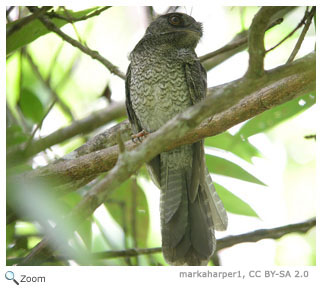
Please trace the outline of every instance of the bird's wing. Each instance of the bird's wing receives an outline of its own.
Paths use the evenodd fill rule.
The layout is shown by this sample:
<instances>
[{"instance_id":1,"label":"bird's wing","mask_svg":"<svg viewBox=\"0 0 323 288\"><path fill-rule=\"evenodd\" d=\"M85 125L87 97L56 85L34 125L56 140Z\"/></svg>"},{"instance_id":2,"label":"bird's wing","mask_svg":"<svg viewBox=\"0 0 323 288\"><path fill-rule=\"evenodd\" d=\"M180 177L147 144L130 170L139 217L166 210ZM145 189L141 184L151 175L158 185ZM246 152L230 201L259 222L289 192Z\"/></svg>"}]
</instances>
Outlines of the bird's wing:
<instances>
[{"instance_id":1,"label":"bird's wing","mask_svg":"<svg viewBox=\"0 0 323 288\"><path fill-rule=\"evenodd\" d=\"M126 106L128 117L129 120L132 127L133 132L135 133L139 133L142 129L142 128L136 115L134 110L133 109L131 101L130 92L131 71L131 65L129 65L127 70L126 77L125 87L126 93Z\"/></svg>"},{"instance_id":2,"label":"bird's wing","mask_svg":"<svg viewBox=\"0 0 323 288\"><path fill-rule=\"evenodd\" d=\"M184 64L185 66L185 72L186 80L189 90L191 100L193 105L197 103L206 97L207 85L207 75L205 70L198 60L194 60ZM192 175L190 181L189 199L193 202L197 196L199 184L201 183L204 172L202 168L204 164L203 153L203 141L199 141L193 144L193 152Z\"/></svg>"},{"instance_id":3,"label":"bird's wing","mask_svg":"<svg viewBox=\"0 0 323 288\"><path fill-rule=\"evenodd\" d=\"M189 198L191 202L194 202L199 190L199 184L203 187L206 192L208 203L210 207L214 228L217 230L225 230L228 222L226 212L221 200L216 192L210 175L206 166L203 145L203 141L200 141L193 144L193 153L192 176L190 182ZM185 68L186 78L190 93L191 100L193 105L205 98L207 89L207 75L205 70L199 61L196 61L185 64Z\"/></svg>"},{"instance_id":4,"label":"bird's wing","mask_svg":"<svg viewBox=\"0 0 323 288\"><path fill-rule=\"evenodd\" d=\"M135 133L139 133L144 128L142 128L139 120L132 106L131 99L130 91L131 77L131 64L130 64L127 69L125 86L126 94L126 106L128 117L132 127L132 131ZM154 158L148 163L147 162L147 167L152 179L156 185L156 186L160 187L160 157L159 155Z\"/></svg>"},{"instance_id":5,"label":"bird's wing","mask_svg":"<svg viewBox=\"0 0 323 288\"><path fill-rule=\"evenodd\" d=\"M194 61L187 63L185 63L185 68L186 80L189 88L191 100L193 105L200 101L204 98L206 97L207 87L207 74L204 68L198 60L194 60Z\"/></svg>"}]
</instances>

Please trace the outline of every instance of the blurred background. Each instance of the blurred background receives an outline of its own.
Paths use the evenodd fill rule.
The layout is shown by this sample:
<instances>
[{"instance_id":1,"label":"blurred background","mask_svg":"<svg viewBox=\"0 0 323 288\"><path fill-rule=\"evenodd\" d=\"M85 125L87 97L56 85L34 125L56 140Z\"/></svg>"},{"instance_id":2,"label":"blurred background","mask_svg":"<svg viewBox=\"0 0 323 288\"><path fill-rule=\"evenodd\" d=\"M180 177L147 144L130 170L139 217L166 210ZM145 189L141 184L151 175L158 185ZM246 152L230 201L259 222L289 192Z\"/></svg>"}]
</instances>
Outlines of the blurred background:
<instances>
[{"instance_id":1,"label":"blurred background","mask_svg":"<svg viewBox=\"0 0 323 288\"><path fill-rule=\"evenodd\" d=\"M229 214L228 231L215 233L217 238L304 221L315 216L316 199L315 170L315 139L306 137L316 134L315 121L317 114L315 93L311 93L270 110L219 135L206 139L207 162L217 189ZM112 74L101 64L65 42L53 32L45 34L21 48L13 38L10 48L7 41L6 91L7 115L7 151L48 135L113 103L125 101L124 80ZM143 35L147 26L156 15L176 10L192 15L196 20L203 23L204 35L196 50L198 57L223 47L237 35L249 27L258 7L224 7L200 5L181 7L156 6L150 7L112 7L89 19L61 26L62 31L90 48L98 52L125 73L129 63L128 55ZM86 256L78 261L70 251L80 251L93 253L112 250L122 250L136 247L143 248L160 247L159 192L149 179L144 166L139 173L128 180L113 193L108 201L97 209L92 217L86 220L57 255L69 254L72 260L57 260L42 264L49 265L78 265L87 264ZM43 190L51 192L49 187L23 186L8 180L7 189L7 265L14 265L38 243L49 228L54 226L60 216L65 214L75 206L93 183L69 193L58 199ZM315 227L305 234L291 233L277 240L266 239L255 243L243 243L218 252L221 265L316 265ZM92 137L126 118L125 114L119 118L85 134L74 137L47 149L18 165L12 165L7 157L7 178L46 165L76 149ZM243 77L248 65L248 52L243 50L208 71L208 88ZM265 44L267 49L275 45L295 28L303 17L306 7L299 7L291 10L284 17L284 21L266 33ZM265 66L269 69L285 64L301 33L302 27L280 45L266 55ZM135 257L96 260L95 265L166 265L161 253ZM315 26L313 22L296 57L302 57L315 49ZM79 13L80 17L103 7L83 7L79 6L54 7L57 12ZM13 7L7 15L7 27L11 22L30 14L26 7Z\"/></svg>"}]
</instances>

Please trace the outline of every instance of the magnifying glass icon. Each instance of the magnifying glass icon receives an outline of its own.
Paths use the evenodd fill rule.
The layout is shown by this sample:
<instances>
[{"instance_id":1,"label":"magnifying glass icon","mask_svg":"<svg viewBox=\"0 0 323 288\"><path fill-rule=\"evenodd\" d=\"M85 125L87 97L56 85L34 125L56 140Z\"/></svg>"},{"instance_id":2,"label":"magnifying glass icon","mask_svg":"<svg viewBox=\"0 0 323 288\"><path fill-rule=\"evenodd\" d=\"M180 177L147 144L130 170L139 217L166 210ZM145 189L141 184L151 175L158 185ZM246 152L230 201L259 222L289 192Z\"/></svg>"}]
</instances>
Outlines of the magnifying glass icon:
<instances>
[{"instance_id":1,"label":"magnifying glass icon","mask_svg":"<svg viewBox=\"0 0 323 288\"><path fill-rule=\"evenodd\" d=\"M16 281L14 277L14 273L11 271L7 271L5 274L5 278L8 280L13 280L18 286L19 284L20 283Z\"/></svg>"}]
</instances>

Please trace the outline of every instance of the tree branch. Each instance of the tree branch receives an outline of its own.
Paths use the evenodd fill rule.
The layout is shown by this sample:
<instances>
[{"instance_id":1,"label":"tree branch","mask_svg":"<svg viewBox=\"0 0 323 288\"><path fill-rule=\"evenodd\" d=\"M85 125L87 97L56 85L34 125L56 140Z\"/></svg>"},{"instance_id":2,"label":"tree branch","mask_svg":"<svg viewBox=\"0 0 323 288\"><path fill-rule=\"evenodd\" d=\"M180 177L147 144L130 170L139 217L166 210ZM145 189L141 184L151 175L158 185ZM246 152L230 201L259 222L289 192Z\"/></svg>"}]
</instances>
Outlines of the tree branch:
<instances>
[{"instance_id":1,"label":"tree branch","mask_svg":"<svg viewBox=\"0 0 323 288\"><path fill-rule=\"evenodd\" d=\"M228 44L217 50L200 57L199 58L206 70L209 70L220 64L229 58L247 47L248 37L248 31L243 31L235 36ZM127 121L118 125L117 125L112 129L106 131L102 134L99 134L76 150L75 153L71 153L72 157L78 157L85 154L112 146L116 144L115 131L121 131L123 139L130 139L131 131L131 127ZM66 137L62 139L57 135L61 133L65 134L64 129L60 129L45 138L50 138L55 141L46 141L43 139L36 140L32 151L26 151L26 154L22 153L24 149L23 145L10 150L10 154L7 153L8 158L12 157L16 158L13 163L21 162L30 157L58 143L55 138L64 141L76 135L75 133L66 134ZM267 30L281 23L283 19L282 18L278 18L267 27ZM285 7L285 8L278 17L282 17L296 7ZM92 125L93 129L100 127L98 126ZM97 124L101 123L102 125L107 123L96 122ZM62 79L66 79L69 77L62 77ZM49 17L53 13L48 13ZM83 20L83 18L78 18L78 20ZM67 158L71 158L68 154ZM86 17L92 15L92 14L85 16ZM44 146L39 144L44 143ZM90 131L86 131L88 134Z\"/></svg>"},{"instance_id":2,"label":"tree branch","mask_svg":"<svg viewBox=\"0 0 323 288\"><path fill-rule=\"evenodd\" d=\"M312 8L308 15L307 14L307 19L305 25L297 42L291 54L286 63L289 63L293 61L297 54L301 46L307 32L312 22L312 20L316 12L316 7L312 7Z\"/></svg>"},{"instance_id":3,"label":"tree branch","mask_svg":"<svg viewBox=\"0 0 323 288\"><path fill-rule=\"evenodd\" d=\"M122 72L114 65L109 61L103 57L96 51L90 49L74 39L69 36L63 32L50 20L48 16L39 16L39 19L47 29L55 33L59 36L64 40L69 43L73 46L79 49L84 53L88 55L94 59L99 61L100 62L112 73L118 76L123 79L125 79L125 74ZM38 8L34 7L28 7L29 10L34 13L34 12L38 11Z\"/></svg>"},{"instance_id":4,"label":"tree branch","mask_svg":"<svg viewBox=\"0 0 323 288\"><path fill-rule=\"evenodd\" d=\"M27 150L30 146L37 131L41 129L42 126L45 119L48 115L56 103L56 101L58 100L54 99L47 109L47 110L44 114L42 118L36 126L32 132L32 133L25 145L25 146Z\"/></svg>"},{"instance_id":5,"label":"tree branch","mask_svg":"<svg viewBox=\"0 0 323 288\"><path fill-rule=\"evenodd\" d=\"M248 45L248 31L242 31L233 38L229 43L222 47L214 51L200 57L199 58L205 69L208 71L215 67L234 55L246 49Z\"/></svg>"},{"instance_id":6,"label":"tree branch","mask_svg":"<svg viewBox=\"0 0 323 288\"><path fill-rule=\"evenodd\" d=\"M61 128L45 137L32 141L26 150L25 149L25 145L21 145L12 149L7 152L7 158L10 162L15 163L20 162L54 145L60 143L64 141L80 134L88 133L101 126L112 121L122 117L126 117L126 111L124 103L120 102L116 102L111 104L105 108L94 112L90 115L82 119L74 121L73 123L66 127Z\"/></svg>"},{"instance_id":7,"label":"tree branch","mask_svg":"<svg viewBox=\"0 0 323 288\"><path fill-rule=\"evenodd\" d=\"M180 124L185 114L174 119L174 126L179 125L179 133L173 138L162 142L156 146L151 146L147 149L159 149L163 151L172 149L181 145L193 143L207 137L215 135L227 130L231 127L275 106L315 90L315 52L310 54L288 65L282 66L266 72L262 78L256 79L242 78L221 86L210 88L208 92L209 95L205 101L189 109L187 113L200 113L195 116L199 122L211 116L208 120L203 122L196 128L192 129L196 122L191 125L191 119L187 118L189 129L183 129ZM35 170L24 175L28 178L37 178L53 180L60 183L69 183L75 187L79 185L84 185L85 177L93 178L100 173L108 171L115 165L119 151L117 146L101 149L107 143L107 139L113 139L112 143L117 143L116 136L120 129L125 137L132 135L129 124L125 122L95 137L84 146L68 155L67 159ZM139 145L128 140L125 144L127 151L133 150ZM147 139L156 135L168 135L168 130L161 129L151 134ZM146 140L139 146L145 146Z\"/></svg>"},{"instance_id":8,"label":"tree branch","mask_svg":"<svg viewBox=\"0 0 323 288\"><path fill-rule=\"evenodd\" d=\"M272 6L265 6L267 7L262 7L253 19L252 23L249 30L249 36L248 40L249 50L249 66L247 71L246 76L250 78L254 78L261 77L264 73L264 59L265 55L264 38L265 33L266 29L270 22L276 14L286 7Z\"/></svg>"},{"instance_id":9,"label":"tree branch","mask_svg":"<svg viewBox=\"0 0 323 288\"><path fill-rule=\"evenodd\" d=\"M126 116L126 111L125 104L120 102L114 107L109 106L109 107L93 113L92 115L81 120L76 121L64 128L59 129L46 137L33 141L29 149L25 150L25 145L21 145L12 148L7 151L7 158L14 164L20 163L42 151L52 146L75 136L81 133L87 133L92 132L87 128L95 129L111 121L120 117ZM75 158L88 153L106 148L117 144L116 139L116 131L121 132L123 139L128 140L130 139L131 131L131 126L127 120L94 137L69 155L63 157L67 159ZM242 33L239 33L230 43L215 51L200 57L200 60L208 71L235 54L241 51L247 47L247 30ZM49 81L44 81L36 65L32 65L33 68L36 74L45 85L52 90L48 85ZM65 76L61 79L67 79Z\"/></svg>"},{"instance_id":10,"label":"tree branch","mask_svg":"<svg viewBox=\"0 0 323 288\"><path fill-rule=\"evenodd\" d=\"M316 218L312 218L303 222L278 227L269 229L262 229L256 230L251 232L238 235L228 236L217 240L216 252L233 246L239 244L249 242L256 242L265 239L278 239L282 237L287 234L294 233L306 233L312 228L316 226ZM96 253L93 258L100 259L109 259L119 257L128 257L158 253L162 252L161 247L156 248L140 249L132 249L117 251L109 251Z\"/></svg>"},{"instance_id":11,"label":"tree branch","mask_svg":"<svg viewBox=\"0 0 323 288\"><path fill-rule=\"evenodd\" d=\"M311 91L315 90L315 53L312 53L288 65L282 66L267 72L263 77L255 79L245 77L217 88L211 89L209 97L178 115L168 122L157 131L151 134L137 147L131 151L126 151L119 155L117 163L102 180L90 189L76 207L65 217L64 222L73 231L101 205L117 187L138 170L141 166L166 149L174 148L174 144L181 145L186 133L198 126L204 120L213 115L225 119L221 128L227 129L229 125L236 124L268 109ZM59 241L46 236L30 253L21 264L30 264L35 259L47 258L51 253L49 248L50 240L52 249L56 250L60 245ZM53 230L53 235L65 227L58 225ZM64 172L72 177L78 176L69 170ZM93 154L91 153L71 161L76 161ZM92 153L99 154L100 152Z\"/></svg>"},{"instance_id":12,"label":"tree branch","mask_svg":"<svg viewBox=\"0 0 323 288\"><path fill-rule=\"evenodd\" d=\"M294 34L300 27L304 25L307 17L307 8L304 15L304 16L297 26L287 35L275 45L267 50L266 51L265 53L267 53L271 51L280 45Z\"/></svg>"},{"instance_id":13,"label":"tree branch","mask_svg":"<svg viewBox=\"0 0 323 288\"><path fill-rule=\"evenodd\" d=\"M202 56L198 58L202 63L205 69L208 71L218 65L225 61L229 58L238 53L244 50L248 47L248 38L249 30L244 30L236 35L229 43L222 47L212 52ZM277 25L282 23L283 18L278 18L269 25L266 29L266 31ZM286 14L289 10L285 11Z\"/></svg>"},{"instance_id":14,"label":"tree branch","mask_svg":"<svg viewBox=\"0 0 323 288\"><path fill-rule=\"evenodd\" d=\"M307 233L311 229L316 226L316 217L311 219L298 223L267 229L261 229L246 233L237 235L228 236L223 238L217 239L217 243L216 252L233 246L238 244L250 242L256 242L265 239L278 239L288 234L293 233ZM155 248L139 248L122 250L110 251L98 252L92 254L92 259L100 260L101 259L109 259L121 257L136 257L142 255L147 255L157 253L162 253L162 247L157 247ZM24 258L16 258L12 259L8 259L7 265L13 265L23 261ZM50 262L57 261L69 260L62 256L56 256L46 260Z\"/></svg>"},{"instance_id":15,"label":"tree branch","mask_svg":"<svg viewBox=\"0 0 323 288\"><path fill-rule=\"evenodd\" d=\"M74 23L79 21L83 21L93 17L99 15L106 10L112 7L113 6L105 6L87 15L81 16L83 17L74 17L72 16L66 17L62 15L55 13L54 11L46 13L47 16L51 18L56 18L61 19L67 21L65 22Z\"/></svg>"},{"instance_id":16,"label":"tree branch","mask_svg":"<svg viewBox=\"0 0 323 288\"><path fill-rule=\"evenodd\" d=\"M46 11L47 11L53 7L51 6L44 6L37 11L31 15L25 17L16 22L15 25L12 26L7 30L6 35L7 39L9 37L15 32L21 29L21 28L42 15L46 13ZM12 6L13 8L15 7L13 6Z\"/></svg>"},{"instance_id":17,"label":"tree branch","mask_svg":"<svg viewBox=\"0 0 323 288\"><path fill-rule=\"evenodd\" d=\"M287 225L269 229L262 229L256 230L251 232L238 235L228 236L217 240L216 252L233 246L239 244L249 242L256 242L265 239L278 239L282 237L287 234L294 233L306 233L312 228L316 226L316 218L312 218L303 222L292 224ZM109 251L96 253L93 258L100 259L109 259L119 257L128 257L158 253L162 252L161 247L156 248L140 249L132 249L117 251Z\"/></svg>"}]
</instances>

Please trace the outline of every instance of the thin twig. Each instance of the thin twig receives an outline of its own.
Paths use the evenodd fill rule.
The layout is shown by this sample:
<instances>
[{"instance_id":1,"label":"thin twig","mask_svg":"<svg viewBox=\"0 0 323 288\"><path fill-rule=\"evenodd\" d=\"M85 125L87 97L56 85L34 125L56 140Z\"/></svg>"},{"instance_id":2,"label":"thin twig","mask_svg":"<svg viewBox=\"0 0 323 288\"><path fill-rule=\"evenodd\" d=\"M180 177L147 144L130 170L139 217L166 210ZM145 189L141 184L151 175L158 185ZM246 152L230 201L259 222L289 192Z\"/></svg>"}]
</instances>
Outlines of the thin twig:
<instances>
[{"instance_id":1,"label":"thin twig","mask_svg":"<svg viewBox=\"0 0 323 288\"><path fill-rule=\"evenodd\" d=\"M278 47L280 45L293 35L300 27L304 25L307 18L307 8L305 12L305 13L302 19L298 25L287 35L280 41L275 45L269 49L265 51L267 52L264 53L267 53Z\"/></svg>"},{"instance_id":2,"label":"thin twig","mask_svg":"<svg viewBox=\"0 0 323 288\"><path fill-rule=\"evenodd\" d=\"M224 46L214 51L199 57L199 59L202 63L203 62L219 55L235 49L246 44L247 44L248 40L248 35L247 37L248 32L246 31L244 31L236 35L232 41Z\"/></svg>"},{"instance_id":3,"label":"thin twig","mask_svg":"<svg viewBox=\"0 0 323 288\"><path fill-rule=\"evenodd\" d=\"M200 57L199 58L200 61L203 62L209 59L217 56L224 53L231 51L235 49L243 46L247 47L246 45L248 42L248 32L250 31L244 30L236 35L231 42L222 47L221 48ZM278 18L269 25L266 29L266 31L270 30L272 28L277 25L281 24L283 22L283 18Z\"/></svg>"},{"instance_id":4,"label":"thin twig","mask_svg":"<svg viewBox=\"0 0 323 288\"><path fill-rule=\"evenodd\" d=\"M9 37L15 32L21 29L21 28L42 15L46 13L45 12L52 8L52 6L44 6L31 15L23 18L17 21L17 23L13 24L14 25L10 27L7 32L6 35L7 39Z\"/></svg>"},{"instance_id":5,"label":"thin twig","mask_svg":"<svg viewBox=\"0 0 323 288\"><path fill-rule=\"evenodd\" d=\"M33 131L25 146L25 150L27 150L29 147L36 133L39 129L41 129L43 122L58 100L54 99L44 115L43 116L41 120L37 125Z\"/></svg>"},{"instance_id":6,"label":"thin twig","mask_svg":"<svg viewBox=\"0 0 323 288\"><path fill-rule=\"evenodd\" d=\"M215 253L219 251L233 246L238 244L250 242L255 242L259 241L263 239L278 239L288 234L293 233L307 233L308 231L316 226L316 217L308 220L298 223L267 229L261 229L246 233L237 235L229 236L222 238L217 240L217 247ZM136 257L140 255L146 255L158 253L162 252L162 247L158 247L154 248L131 249L112 251L98 252L92 254L93 258L97 260L102 259L109 259L121 257ZM66 257L62 256L57 256L46 260L46 262L52 262L57 261L66 260ZM15 258L11 259L8 259L8 265L13 265L20 262L25 258Z\"/></svg>"},{"instance_id":7,"label":"thin twig","mask_svg":"<svg viewBox=\"0 0 323 288\"><path fill-rule=\"evenodd\" d=\"M79 49L84 53L97 60L101 63L112 73L118 76L123 79L125 79L126 78L124 73L122 72L114 65L109 61L103 57L96 51L90 49L61 31L46 15L39 17L39 19L47 29L55 33L59 36L64 40L69 43L73 46ZM29 9L33 12L39 10L36 8L32 8L34 9Z\"/></svg>"},{"instance_id":8,"label":"thin twig","mask_svg":"<svg viewBox=\"0 0 323 288\"><path fill-rule=\"evenodd\" d=\"M85 42L84 42L79 33L75 25L75 24L72 20L71 21L72 17L66 8L63 5L64 14L66 15L66 19L68 19L68 22L71 23L72 26L78 40L81 44L86 46Z\"/></svg>"},{"instance_id":9,"label":"thin twig","mask_svg":"<svg viewBox=\"0 0 323 288\"><path fill-rule=\"evenodd\" d=\"M62 101L56 92L57 91L54 91L50 84L47 82L41 74L38 67L34 61L32 57L29 53L26 53L26 57L32 68L32 69L36 75L42 83L48 90L49 91L51 96L55 99L65 113L73 120L74 120L74 117L72 112L68 106Z\"/></svg>"},{"instance_id":10,"label":"thin twig","mask_svg":"<svg viewBox=\"0 0 323 288\"><path fill-rule=\"evenodd\" d=\"M286 63L287 64L292 62L296 56L301 46L307 32L311 24L311 23L316 11L316 7L312 7L312 8L309 14L308 15L305 25L297 42L289 58Z\"/></svg>"},{"instance_id":11,"label":"thin twig","mask_svg":"<svg viewBox=\"0 0 323 288\"><path fill-rule=\"evenodd\" d=\"M16 6L10 6L6 11L6 16L8 17L11 12L15 7Z\"/></svg>"},{"instance_id":12,"label":"thin twig","mask_svg":"<svg viewBox=\"0 0 323 288\"><path fill-rule=\"evenodd\" d=\"M263 239L278 239L282 237L287 234L294 233L306 233L312 228L316 226L316 217L308 220L298 223L267 229L261 229L246 233L238 235L228 236L217 240L217 246L216 251L228 248L238 244L249 242L255 242L259 241ZM161 248L152 248L148 249L130 249L127 251L113 251L101 252L96 254L95 258L104 259L119 257L134 256L146 254L157 253L161 252Z\"/></svg>"},{"instance_id":13,"label":"thin twig","mask_svg":"<svg viewBox=\"0 0 323 288\"><path fill-rule=\"evenodd\" d=\"M279 227L267 229L261 229L250 232L245 234L233 236L228 236L223 238L218 241L217 246L217 250L222 250L220 249L228 248L240 243L249 242L256 242L263 239L278 239L287 234L296 232L299 233L306 233L312 228L316 226L316 218L312 218L310 219L299 223L286 225Z\"/></svg>"},{"instance_id":14,"label":"thin twig","mask_svg":"<svg viewBox=\"0 0 323 288\"><path fill-rule=\"evenodd\" d=\"M59 49L56 49L55 53L51 60L48 71L48 74L45 80L47 82L45 83L51 83L51 79L52 73L54 70L55 65L57 64L57 60L59 56L64 45L64 41L62 41L58 48Z\"/></svg>"},{"instance_id":15,"label":"thin twig","mask_svg":"<svg viewBox=\"0 0 323 288\"><path fill-rule=\"evenodd\" d=\"M70 23L74 23L79 21L83 21L93 17L99 15L106 10L112 7L113 6L106 6L104 7L99 9L87 15L85 15L81 17L74 17L70 15L67 17L64 16L57 13L53 11L53 12L46 13L46 17L47 16L51 18L56 18L64 20ZM68 11L67 9L66 11Z\"/></svg>"},{"instance_id":16,"label":"thin twig","mask_svg":"<svg viewBox=\"0 0 323 288\"><path fill-rule=\"evenodd\" d=\"M7 157L15 162L16 160L20 163L26 159L56 144L60 143L77 135L82 134L88 133L101 126L112 121L126 116L126 109L124 103L120 102L116 102L111 104L107 107L97 111L92 112L90 115L82 119L76 120L68 126L61 128L50 134L40 139L34 140L27 151L24 152L24 147L19 145L7 151ZM95 141L99 147L101 142L98 136ZM82 146L81 150L82 150L87 148ZM126 133L122 133L123 138ZM90 139L89 142L93 144Z\"/></svg>"}]
</instances>

